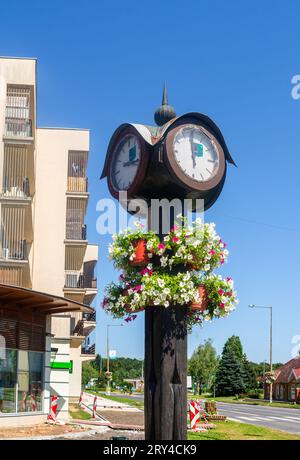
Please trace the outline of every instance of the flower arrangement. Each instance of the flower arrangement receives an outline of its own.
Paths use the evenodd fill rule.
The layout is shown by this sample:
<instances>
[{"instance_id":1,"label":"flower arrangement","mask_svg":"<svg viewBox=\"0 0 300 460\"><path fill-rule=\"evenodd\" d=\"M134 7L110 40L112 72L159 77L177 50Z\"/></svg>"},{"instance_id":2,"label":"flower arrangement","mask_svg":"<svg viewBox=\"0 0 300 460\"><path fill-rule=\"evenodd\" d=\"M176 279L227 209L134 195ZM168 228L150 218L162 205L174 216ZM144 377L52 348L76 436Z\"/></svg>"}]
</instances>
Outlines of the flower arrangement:
<instances>
[{"instance_id":1,"label":"flower arrangement","mask_svg":"<svg viewBox=\"0 0 300 460\"><path fill-rule=\"evenodd\" d=\"M186 220L182 218L182 225L173 227L161 242L154 232L145 232L138 223L136 231L128 230L113 237L113 241L109 249L110 258L114 263L115 268L123 270L117 283L113 282L106 287L105 296L101 306L116 318L125 317L125 321L131 321L136 318L136 313L149 306L171 307L175 305L187 306L187 323L189 327L217 317L227 316L233 310L238 302L232 279L215 275L212 271L222 265L228 259L228 253L226 245L216 233L214 224L204 224L197 219L192 225L188 225ZM137 244L142 241L143 257L137 257Z\"/></svg>"},{"instance_id":2,"label":"flower arrangement","mask_svg":"<svg viewBox=\"0 0 300 460\"><path fill-rule=\"evenodd\" d=\"M269 371L265 373L265 383L269 385L270 385L275 382L276 378L275 373L270 371Z\"/></svg>"}]
</instances>

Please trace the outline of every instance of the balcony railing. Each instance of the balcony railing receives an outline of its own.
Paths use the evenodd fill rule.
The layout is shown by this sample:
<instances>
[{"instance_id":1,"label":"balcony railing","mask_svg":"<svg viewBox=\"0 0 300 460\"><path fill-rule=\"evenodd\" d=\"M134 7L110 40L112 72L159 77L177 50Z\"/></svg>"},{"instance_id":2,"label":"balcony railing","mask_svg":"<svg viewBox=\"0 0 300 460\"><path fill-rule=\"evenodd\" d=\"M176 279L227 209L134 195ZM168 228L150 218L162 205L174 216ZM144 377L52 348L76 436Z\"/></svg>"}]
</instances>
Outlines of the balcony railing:
<instances>
[{"instance_id":1,"label":"balcony railing","mask_svg":"<svg viewBox=\"0 0 300 460\"><path fill-rule=\"evenodd\" d=\"M5 134L8 137L32 137L32 124L31 120L26 119L10 118L6 118L5 125L6 125Z\"/></svg>"},{"instance_id":2,"label":"balcony railing","mask_svg":"<svg viewBox=\"0 0 300 460\"><path fill-rule=\"evenodd\" d=\"M79 192L84 193L88 192L88 178L86 177L76 177L70 176L72 177L68 177L67 186L67 191L70 192Z\"/></svg>"},{"instance_id":3,"label":"balcony railing","mask_svg":"<svg viewBox=\"0 0 300 460\"><path fill-rule=\"evenodd\" d=\"M82 225L74 224L70 222L67 222L66 233L66 239L71 240L86 240L87 238L87 226L86 224Z\"/></svg>"},{"instance_id":4,"label":"balcony railing","mask_svg":"<svg viewBox=\"0 0 300 460\"><path fill-rule=\"evenodd\" d=\"M94 313L83 313L83 320L93 322L97 321L96 320L96 311L92 312Z\"/></svg>"},{"instance_id":5,"label":"balcony railing","mask_svg":"<svg viewBox=\"0 0 300 460\"><path fill-rule=\"evenodd\" d=\"M94 355L95 353L95 344L92 345L88 347L83 346L82 349L82 354L87 355Z\"/></svg>"},{"instance_id":6,"label":"balcony railing","mask_svg":"<svg viewBox=\"0 0 300 460\"><path fill-rule=\"evenodd\" d=\"M5 242L2 242L2 246L0 254L1 254L1 259L8 260L15 260L26 261L28 258L27 248L27 244L26 240L22 240L18 242L12 242L8 245L5 244Z\"/></svg>"},{"instance_id":7,"label":"balcony railing","mask_svg":"<svg viewBox=\"0 0 300 460\"><path fill-rule=\"evenodd\" d=\"M18 177L8 178L4 177L4 185L1 192L1 196L9 198L9 197L18 198L27 198L30 196L29 179L30 178L24 177L25 178Z\"/></svg>"},{"instance_id":8,"label":"balcony railing","mask_svg":"<svg viewBox=\"0 0 300 460\"><path fill-rule=\"evenodd\" d=\"M98 279L87 276L83 273L82 273L75 271L66 271L65 274L65 288L78 289L96 289L97 287L97 280Z\"/></svg>"}]
</instances>

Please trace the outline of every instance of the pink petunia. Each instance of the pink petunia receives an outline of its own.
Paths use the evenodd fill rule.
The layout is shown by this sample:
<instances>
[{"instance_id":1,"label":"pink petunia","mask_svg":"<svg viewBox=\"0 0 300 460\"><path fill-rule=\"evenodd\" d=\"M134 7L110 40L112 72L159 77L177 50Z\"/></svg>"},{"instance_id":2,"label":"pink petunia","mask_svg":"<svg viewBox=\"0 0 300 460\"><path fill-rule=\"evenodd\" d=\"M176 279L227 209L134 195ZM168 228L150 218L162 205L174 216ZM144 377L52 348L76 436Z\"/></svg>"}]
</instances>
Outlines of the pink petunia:
<instances>
[{"instance_id":1,"label":"pink petunia","mask_svg":"<svg viewBox=\"0 0 300 460\"><path fill-rule=\"evenodd\" d=\"M174 225L171 229L170 231L173 232L179 228L177 225Z\"/></svg>"},{"instance_id":2,"label":"pink petunia","mask_svg":"<svg viewBox=\"0 0 300 460\"><path fill-rule=\"evenodd\" d=\"M136 292L140 292L142 287L141 285L137 285L134 289Z\"/></svg>"},{"instance_id":3,"label":"pink petunia","mask_svg":"<svg viewBox=\"0 0 300 460\"><path fill-rule=\"evenodd\" d=\"M173 243L174 241L176 244L179 240L179 238L175 236L172 238Z\"/></svg>"},{"instance_id":4,"label":"pink petunia","mask_svg":"<svg viewBox=\"0 0 300 460\"><path fill-rule=\"evenodd\" d=\"M218 295L223 295L224 293L225 292L221 289L219 289L218 293L220 294Z\"/></svg>"},{"instance_id":5,"label":"pink petunia","mask_svg":"<svg viewBox=\"0 0 300 460\"><path fill-rule=\"evenodd\" d=\"M224 308L225 305L222 301L219 306L221 307L219 308Z\"/></svg>"},{"instance_id":6,"label":"pink petunia","mask_svg":"<svg viewBox=\"0 0 300 460\"><path fill-rule=\"evenodd\" d=\"M158 249L165 249L165 245L163 243L159 243L158 245Z\"/></svg>"},{"instance_id":7,"label":"pink petunia","mask_svg":"<svg viewBox=\"0 0 300 460\"><path fill-rule=\"evenodd\" d=\"M210 250L209 252L211 255L215 255L215 251L214 250Z\"/></svg>"}]
</instances>

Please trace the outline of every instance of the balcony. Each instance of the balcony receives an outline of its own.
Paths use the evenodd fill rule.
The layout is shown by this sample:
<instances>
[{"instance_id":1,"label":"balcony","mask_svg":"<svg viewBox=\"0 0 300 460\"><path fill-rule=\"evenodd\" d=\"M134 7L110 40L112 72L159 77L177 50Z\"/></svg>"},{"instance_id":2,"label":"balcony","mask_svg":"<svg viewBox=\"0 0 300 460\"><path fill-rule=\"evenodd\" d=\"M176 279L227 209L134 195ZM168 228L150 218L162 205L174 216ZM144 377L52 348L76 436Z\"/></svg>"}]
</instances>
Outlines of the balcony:
<instances>
[{"instance_id":1,"label":"balcony","mask_svg":"<svg viewBox=\"0 0 300 460\"><path fill-rule=\"evenodd\" d=\"M4 137L8 139L13 139L32 140L33 132L32 127L30 98L31 100L31 89L28 87L22 87L8 86L7 91L5 122L5 132Z\"/></svg>"},{"instance_id":2,"label":"balcony","mask_svg":"<svg viewBox=\"0 0 300 460\"><path fill-rule=\"evenodd\" d=\"M83 313L82 317L77 323L74 329L73 334L75 335L88 337L87 336L95 329L96 325L96 311L92 312L94 313Z\"/></svg>"},{"instance_id":3,"label":"balcony","mask_svg":"<svg viewBox=\"0 0 300 460\"><path fill-rule=\"evenodd\" d=\"M84 356L89 356L94 357L95 355L95 344L94 344L90 346L82 346L81 354Z\"/></svg>"},{"instance_id":4,"label":"balcony","mask_svg":"<svg viewBox=\"0 0 300 460\"><path fill-rule=\"evenodd\" d=\"M81 194L82 193L87 194L88 190L88 180L86 176L86 172L87 160L88 152L82 151L70 151L68 155L68 170L67 193Z\"/></svg>"},{"instance_id":5,"label":"balcony","mask_svg":"<svg viewBox=\"0 0 300 460\"><path fill-rule=\"evenodd\" d=\"M8 244L7 243L3 237L2 242L2 247L0 251L0 257L1 261L15 261L19 262L24 261L24 262L28 261L27 243L26 240L17 241L15 242L13 241Z\"/></svg>"},{"instance_id":6,"label":"balcony","mask_svg":"<svg viewBox=\"0 0 300 460\"><path fill-rule=\"evenodd\" d=\"M67 192L71 194L74 193L83 193L87 194L88 192L88 178L86 177L68 177L67 186Z\"/></svg>"},{"instance_id":7,"label":"balcony","mask_svg":"<svg viewBox=\"0 0 300 460\"><path fill-rule=\"evenodd\" d=\"M10 138L32 138L32 124L31 120L12 118L6 118L5 123L5 137Z\"/></svg>"},{"instance_id":8,"label":"balcony","mask_svg":"<svg viewBox=\"0 0 300 460\"><path fill-rule=\"evenodd\" d=\"M4 177L4 185L0 193L1 198L7 199L22 200L30 201L30 198L29 179L26 177L22 178L14 178L11 185Z\"/></svg>"},{"instance_id":9,"label":"balcony","mask_svg":"<svg viewBox=\"0 0 300 460\"><path fill-rule=\"evenodd\" d=\"M85 275L84 273L71 270L66 270L65 273L65 290L68 289L80 289L78 290L85 289L97 289L97 279Z\"/></svg>"}]
</instances>

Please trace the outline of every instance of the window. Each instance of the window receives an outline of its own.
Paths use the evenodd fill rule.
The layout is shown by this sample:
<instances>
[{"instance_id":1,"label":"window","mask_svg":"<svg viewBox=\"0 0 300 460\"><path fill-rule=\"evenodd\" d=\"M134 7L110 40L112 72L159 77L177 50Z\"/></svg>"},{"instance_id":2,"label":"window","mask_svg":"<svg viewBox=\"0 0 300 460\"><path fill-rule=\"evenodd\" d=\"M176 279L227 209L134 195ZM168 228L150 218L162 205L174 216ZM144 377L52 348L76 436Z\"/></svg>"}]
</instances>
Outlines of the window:
<instances>
[{"instance_id":1,"label":"window","mask_svg":"<svg viewBox=\"0 0 300 460\"><path fill-rule=\"evenodd\" d=\"M0 359L0 413L16 413L16 394L17 368L17 350L12 350L6 349L3 356Z\"/></svg>"},{"instance_id":2,"label":"window","mask_svg":"<svg viewBox=\"0 0 300 460\"><path fill-rule=\"evenodd\" d=\"M18 350L5 349L5 356L0 358L0 414L11 413L16 413L42 411L43 369L43 353Z\"/></svg>"}]
</instances>

